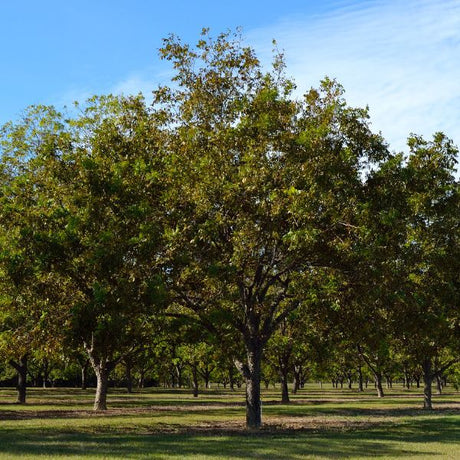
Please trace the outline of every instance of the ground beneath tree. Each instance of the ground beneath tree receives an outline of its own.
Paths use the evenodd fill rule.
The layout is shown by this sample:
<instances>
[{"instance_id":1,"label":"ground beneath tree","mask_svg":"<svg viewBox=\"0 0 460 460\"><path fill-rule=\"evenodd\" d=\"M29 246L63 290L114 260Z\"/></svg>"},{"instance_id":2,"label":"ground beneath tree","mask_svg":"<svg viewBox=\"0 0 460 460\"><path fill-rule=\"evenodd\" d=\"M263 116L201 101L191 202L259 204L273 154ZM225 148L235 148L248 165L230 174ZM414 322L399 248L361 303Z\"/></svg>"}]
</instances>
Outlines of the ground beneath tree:
<instances>
[{"instance_id":1,"label":"ground beneath tree","mask_svg":"<svg viewBox=\"0 0 460 460\"><path fill-rule=\"evenodd\" d=\"M105 432L106 428L103 423L103 419L110 419L114 417L130 417L141 416L145 418L142 425L127 425L117 427L123 433L152 434L172 433L221 435L246 434L250 435L255 432L245 428L244 417L234 420L207 420L207 413L230 406L228 403L215 403L197 402L196 404L178 405L155 405L139 408L110 408L106 411L96 412L89 410L28 410L22 406L20 410L0 410L0 420L67 419L101 419L101 427L93 426L91 432ZM345 431L365 429L401 423L401 417L419 416L428 413L422 409L406 408L391 408L385 407L368 409L364 408L360 409L341 408L338 406L327 414L315 415L299 413L292 415L263 415L264 424L261 429L257 430L258 435L268 435L299 432ZM160 413L164 414L179 415L183 413L202 413L204 421L195 421L186 425L178 423L157 423L153 418ZM450 402L439 403L432 414L447 415L460 415L460 403ZM326 400L300 400L284 407L289 408L294 408L299 405L319 405L332 402L330 398ZM280 404L274 401L264 403L264 407ZM234 408L241 408L242 404L230 403ZM148 423L150 414L153 422ZM350 403L350 398L345 401Z\"/></svg>"}]
</instances>

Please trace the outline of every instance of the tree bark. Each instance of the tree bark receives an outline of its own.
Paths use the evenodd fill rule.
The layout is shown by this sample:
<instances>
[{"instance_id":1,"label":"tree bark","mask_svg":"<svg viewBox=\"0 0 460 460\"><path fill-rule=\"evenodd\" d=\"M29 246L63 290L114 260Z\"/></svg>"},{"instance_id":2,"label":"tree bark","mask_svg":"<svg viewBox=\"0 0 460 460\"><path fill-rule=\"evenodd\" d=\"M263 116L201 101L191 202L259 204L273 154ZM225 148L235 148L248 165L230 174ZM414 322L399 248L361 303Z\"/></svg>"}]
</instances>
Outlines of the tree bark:
<instances>
[{"instance_id":1,"label":"tree bark","mask_svg":"<svg viewBox=\"0 0 460 460\"><path fill-rule=\"evenodd\" d=\"M358 366L358 392L362 392L364 391L363 384L363 377L362 370L361 366Z\"/></svg>"},{"instance_id":2,"label":"tree bark","mask_svg":"<svg viewBox=\"0 0 460 460\"><path fill-rule=\"evenodd\" d=\"M440 395L442 394L443 385L442 381L442 377L440 375L436 375L436 380L437 386L436 384L437 390L437 394Z\"/></svg>"},{"instance_id":3,"label":"tree bark","mask_svg":"<svg viewBox=\"0 0 460 460\"><path fill-rule=\"evenodd\" d=\"M47 387L47 383L49 379L50 369L49 363L47 359L45 358L43 361L43 388L45 388Z\"/></svg>"},{"instance_id":4,"label":"tree bark","mask_svg":"<svg viewBox=\"0 0 460 460\"><path fill-rule=\"evenodd\" d=\"M282 399L282 403L287 405L290 401L289 397L288 382L288 373L287 369L281 369L280 374L281 379Z\"/></svg>"},{"instance_id":5,"label":"tree bark","mask_svg":"<svg viewBox=\"0 0 460 460\"><path fill-rule=\"evenodd\" d=\"M27 380L27 371L28 359L27 355L23 355L18 361L10 360L9 363L17 372L17 404L26 404Z\"/></svg>"},{"instance_id":6,"label":"tree bark","mask_svg":"<svg viewBox=\"0 0 460 460\"><path fill-rule=\"evenodd\" d=\"M352 374L351 372L347 372L347 375L348 389L350 389L351 391L352 387Z\"/></svg>"},{"instance_id":7,"label":"tree bark","mask_svg":"<svg viewBox=\"0 0 460 460\"><path fill-rule=\"evenodd\" d=\"M235 385L234 378L234 370L233 366L230 366L228 370L229 382L229 384L231 391L234 391L234 383Z\"/></svg>"},{"instance_id":8,"label":"tree bark","mask_svg":"<svg viewBox=\"0 0 460 460\"><path fill-rule=\"evenodd\" d=\"M108 382L109 372L106 365L102 364L94 369L97 379L97 383L95 399L93 407L94 411L103 411L107 410L107 404Z\"/></svg>"},{"instance_id":9,"label":"tree bark","mask_svg":"<svg viewBox=\"0 0 460 460\"><path fill-rule=\"evenodd\" d=\"M424 391L424 404L423 408L426 410L433 410L432 403L432 383L433 379L431 358L426 358L423 363L423 369Z\"/></svg>"},{"instance_id":10,"label":"tree bark","mask_svg":"<svg viewBox=\"0 0 460 460\"><path fill-rule=\"evenodd\" d=\"M235 365L242 374L246 382L246 427L252 429L259 429L262 425L261 402L261 390L260 386L261 380L261 364L262 346L252 345L247 350L247 362L245 365L235 360Z\"/></svg>"},{"instance_id":11,"label":"tree bark","mask_svg":"<svg viewBox=\"0 0 460 460\"><path fill-rule=\"evenodd\" d=\"M301 378L302 366L300 365L294 365L294 379L293 392L295 395L300 388L301 384Z\"/></svg>"},{"instance_id":12,"label":"tree bark","mask_svg":"<svg viewBox=\"0 0 460 460\"><path fill-rule=\"evenodd\" d=\"M410 387L410 382L409 373L406 367L405 366L403 371L404 375L404 378L403 387L407 389L411 388Z\"/></svg>"},{"instance_id":13,"label":"tree bark","mask_svg":"<svg viewBox=\"0 0 460 460\"><path fill-rule=\"evenodd\" d=\"M374 372L375 381L377 392L377 396L380 398L384 397L384 394L382 382L382 374L379 372Z\"/></svg>"},{"instance_id":14,"label":"tree bark","mask_svg":"<svg viewBox=\"0 0 460 460\"><path fill-rule=\"evenodd\" d=\"M106 357L95 357L92 350L88 350L88 355L95 374L97 382L95 398L93 409L95 411L103 411L107 410L107 402L108 384L110 372L115 368L116 362L114 361L108 361Z\"/></svg>"},{"instance_id":15,"label":"tree bark","mask_svg":"<svg viewBox=\"0 0 460 460\"><path fill-rule=\"evenodd\" d=\"M127 393L130 394L132 393L133 389L132 368L132 363L131 359L126 359L125 362L125 371L126 385Z\"/></svg>"},{"instance_id":16,"label":"tree bark","mask_svg":"<svg viewBox=\"0 0 460 460\"><path fill-rule=\"evenodd\" d=\"M198 376L197 365L198 364L194 363L192 364L192 368L193 388L193 397L198 397L199 386L198 383Z\"/></svg>"}]
</instances>

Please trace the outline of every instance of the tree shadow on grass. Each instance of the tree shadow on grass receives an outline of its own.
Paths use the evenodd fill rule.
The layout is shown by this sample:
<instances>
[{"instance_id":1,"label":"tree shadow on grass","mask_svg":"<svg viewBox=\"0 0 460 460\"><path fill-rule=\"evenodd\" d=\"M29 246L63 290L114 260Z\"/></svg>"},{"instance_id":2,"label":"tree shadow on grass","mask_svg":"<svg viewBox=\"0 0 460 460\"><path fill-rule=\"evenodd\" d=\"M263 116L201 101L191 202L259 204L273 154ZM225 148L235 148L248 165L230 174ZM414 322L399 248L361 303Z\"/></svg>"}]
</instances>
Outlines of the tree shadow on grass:
<instances>
[{"instance_id":1,"label":"tree shadow on grass","mask_svg":"<svg viewBox=\"0 0 460 460\"><path fill-rule=\"evenodd\" d=\"M0 453L38 458L43 455L50 457L62 456L79 458L90 457L100 457L117 459L142 458L196 458L200 456L219 459L231 458L236 459L256 458L263 459L301 459L310 456L333 458L356 458L368 456L378 457L428 455L443 455L436 451L436 446L430 447L430 443L459 444L458 427L458 417L447 417L442 419L416 420L399 425L379 427L363 430L280 430L269 426L259 431L208 429L204 430L183 429L179 428L177 433L157 432L138 434L105 433L97 434L75 433L39 433L28 429L0 432Z\"/></svg>"}]
</instances>

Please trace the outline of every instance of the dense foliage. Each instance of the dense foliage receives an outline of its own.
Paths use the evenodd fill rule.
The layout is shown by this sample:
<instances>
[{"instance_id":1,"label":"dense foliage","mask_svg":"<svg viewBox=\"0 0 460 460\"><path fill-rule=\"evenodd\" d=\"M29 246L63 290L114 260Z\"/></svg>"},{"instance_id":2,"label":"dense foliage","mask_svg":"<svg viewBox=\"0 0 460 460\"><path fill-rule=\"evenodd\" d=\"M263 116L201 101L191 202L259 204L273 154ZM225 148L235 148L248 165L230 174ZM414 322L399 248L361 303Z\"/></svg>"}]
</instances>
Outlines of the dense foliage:
<instances>
[{"instance_id":1,"label":"dense foliage","mask_svg":"<svg viewBox=\"0 0 460 460\"><path fill-rule=\"evenodd\" d=\"M175 73L170 85L156 89L152 106L141 97L95 97L68 115L49 107L31 107L20 121L3 126L0 201L1 275L0 354L19 373L20 400L24 402L27 362L46 363L48 378L52 360L80 363L85 373L90 363L97 381L95 410L105 409L108 380L123 366L131 389L132 373L180 385L187 374L197 396L199 377L208 384L213 378L231 386L246 381L247 427L261 426L260 383L275 371L283 384L283 401L288 402L287 378L294 375L296 391L309 373L320 377L358 379L362 388L364 371L372 374L381 397L384 375L424 375L426 408L431 408L431 384L457 362L460 348L459 280L459 182L455 177L456 147L440 132L430 141L411 135L408 154L392 154L382 137L370 130L367 110L347 106L340 84L328 78L298 98L294 83L285 76L283 56L276 53L271 71L264 71L252 48L243 46L239 35L223 34L213 40L206 29L194 49L174 36L165 39L161 57L172 62Z\"/></svg>"}]
</instances>

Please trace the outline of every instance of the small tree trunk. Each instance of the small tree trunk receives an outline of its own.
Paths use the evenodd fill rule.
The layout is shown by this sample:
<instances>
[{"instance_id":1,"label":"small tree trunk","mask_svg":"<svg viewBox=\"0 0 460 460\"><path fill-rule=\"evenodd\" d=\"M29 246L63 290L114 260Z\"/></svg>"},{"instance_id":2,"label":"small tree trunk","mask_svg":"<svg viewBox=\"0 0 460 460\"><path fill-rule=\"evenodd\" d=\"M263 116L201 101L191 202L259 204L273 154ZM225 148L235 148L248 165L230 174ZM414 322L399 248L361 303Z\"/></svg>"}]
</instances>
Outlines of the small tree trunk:
<instances>
[{"instance_id":1,"label":"small tree trunk","mask_svg":"<svg viewBox=\"0 0 460 460\"><path fill-rule=\"evenodd\" d=\"M362 370L361 366L358 366L358 392L362 392L364 391L363 384L363 377Z\"/></svg>"},{"instance_id":2,"label":"small tree trunk","mask_svg":"<svg viewBox=\"0 0 460 460\"><path fill-rule=\"evenodd\" d=\"M348 389L352 390L352 376L351 372L348 372L347 375Z\"/></svg>"},{"instance_id":3,"label":"small tree trunk","mask_svg":"<svg viewBox=\"0 0 460 460\"><path fill-rule=\"evenodd\" d=\"M177 386L178 388L182 388L183 384L182 373L182 364L180 363L175 365L175 369L177 380Z\"/></svg>"},{"instance_id":4,"label":"small tree trunk","mask_svg":"<svg viewBox=\"0 0 460 460\"><path fill-rule=\"evenodd\" d=\"M424 409L429 410L433 410L432 403L432 388L431 390L433 377L431 370L432 366L431 360L428 358L423 361L423 369L424 391Z\"/></svg>"},{"instance_id":5,"label":"small tree trunk","mask_svg":"<svg viewBox=\"0 0 460 460\"><path fill-rule=\"evenodd\" d=\"M43 388L46 388L47 386L47 382L49 379L49 374L50 372L48 360L45 358L44 357L43 364Z\"/></svg>"},{"instance_id":6,"label":"small tree trunk","mask_svg":"<svg viewBox=\"0 0 460 460\"><path fill-rule=\"evenodd\" d=\"M437 375L436 378L437 394L440 395L442 394L443 385L442 382L442 377L439 375Z\"/></svg>"},{"instance_id":7,"label":"small tree trunk","mask_svg":"<svg viewBox=\"0 0 460 460\"><path fill-rule=\"evenodd\" d=\"M409 390L410 386L410 381L409 374L407 366L404 366L403 371L404 378L403 379L403 388L405 388Z\"/></svg>"},{"instance_id":8,"label":"small tree trunk","mask_svg":"<svg viewBox=\"0 0 460 460\"><path fill-rule=\"evenodd\" d=\"M281 379L282 399L282 403L287 405L290 401L289 397L288 382L288 374L287 369L281 369L280 374Z\"/></svg>"},{"instance_id":9,"label":"small tree trunk","mask_svg":"<svg viewBox=\"0 0 460 460\"><path fill-rule=\"evenodd\" d=\"M192 368L193 388L193 397L198 397L199 386L198 385L198 376L197 365L198 364L194 363L192 364Z\"/></svg>"},{"instance_id":10,"label":"small tree trunk","mask_svg":"<svg viewBox=\"0 0 460 460\"><path fill-rule=\"evenodd\" d=\"M133 390L132 368L132 363L130 359L126 360L125 361L125 371L126 383L126 387L128 394L131 394Z\"/></svg>"},{"instance_id":11,"label":"small tree trunk","mask_svg":"<svg viewBox=\"0 0 460 460\"><path fill-rule=\"evenodd\" d=\"M24 355L16 362L12 360L9 361L10 365L16 370L17 374L17 404L26 404L27 379L27 370L28 360L27 355Z\"/></svg>"},{"instance_id":12,"label":"small tree trunk","mask_svg":"<svg viewBox=\"0 0 460 460\"><path fill-rule=\"evenodd\" d=\"M86 390L87 388L87 380L88 372L89 362L88 358L82 366L81 364L81 388L82 390Z\"/></svg>"},{"instance_id":13,"label":"small tree trunk","mask_svg":"<svg viewBox=\"0 0 460 460\"><path fill-rule=\"evenodd\" d=\"M145 385L145 378L146 370L142 369L141 369L139 373L138 386L139 389L143 389Z\"/></svg>"},{"instance_id":14,"label":"small tree trunk","mask_svg":"<svg viewBox=\"0 0 460 460\"><path fill-rule=\"evenodd\" d=\"M294 379L293 392L295 395L300 388L301 382L301 376L302 366L300 365L295 365L294 368Z\"/></svg>"},{"instance_id":15,"label":"small tree trunk","mask_svg":"<svg viewBox=\"0 0 460 460\"><path fill-rule=\"evenodd\" d=\"M234 371L233 366L230 366L228 370L229 382L229 384L231 391L234 391L234 384L235 386L234 377Z\"/></svg>"}]
</instances>

